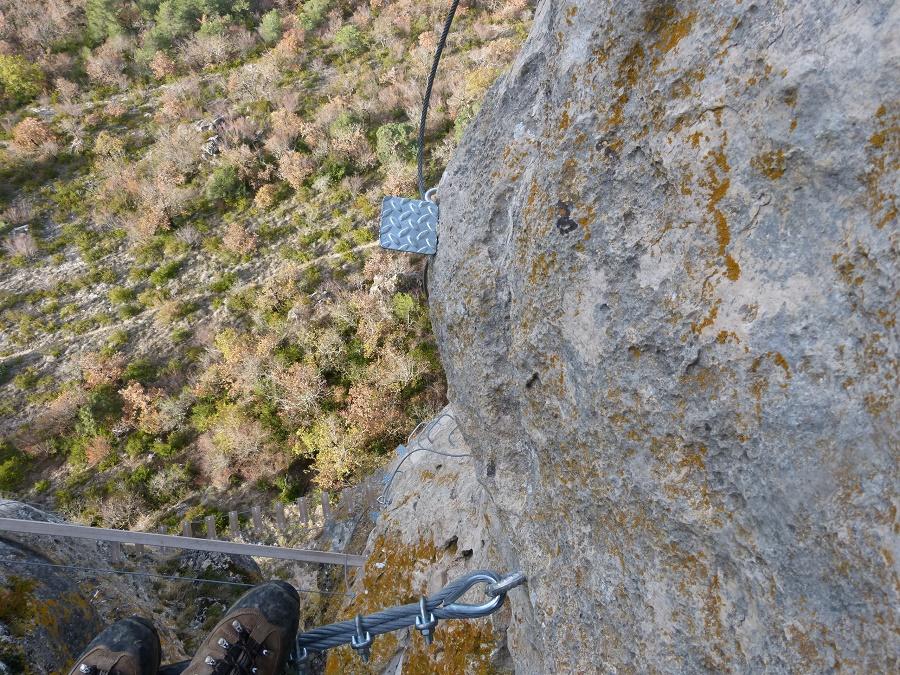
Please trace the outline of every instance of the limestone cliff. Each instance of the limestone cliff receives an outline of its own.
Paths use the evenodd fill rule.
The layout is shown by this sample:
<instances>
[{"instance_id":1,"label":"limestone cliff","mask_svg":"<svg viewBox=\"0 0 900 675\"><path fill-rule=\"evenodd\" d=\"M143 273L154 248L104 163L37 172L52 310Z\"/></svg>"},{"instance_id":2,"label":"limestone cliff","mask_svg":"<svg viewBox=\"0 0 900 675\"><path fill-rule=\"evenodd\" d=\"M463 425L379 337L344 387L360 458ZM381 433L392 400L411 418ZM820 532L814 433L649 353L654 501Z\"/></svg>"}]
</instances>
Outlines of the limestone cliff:
<instances>
[{"instance_id":1,"label":"limestone cliff","mask_svg":"<svg viewBox=\"0 0 900 675\"><path fill-rule=\"evenodd\" d=\"M738 670L889 672L898 666L897 488L897 190L900 107L900 5L893 2L623 2L539 2L531 35L508 75L495 85L440 184L439 248L430 271L431 308L454 407L476 460L476 475L499 512L498 539L511 542L500 564L528 572L527 607L516 608L507 643L518 673Z\"/></svg>"}]
</instances>

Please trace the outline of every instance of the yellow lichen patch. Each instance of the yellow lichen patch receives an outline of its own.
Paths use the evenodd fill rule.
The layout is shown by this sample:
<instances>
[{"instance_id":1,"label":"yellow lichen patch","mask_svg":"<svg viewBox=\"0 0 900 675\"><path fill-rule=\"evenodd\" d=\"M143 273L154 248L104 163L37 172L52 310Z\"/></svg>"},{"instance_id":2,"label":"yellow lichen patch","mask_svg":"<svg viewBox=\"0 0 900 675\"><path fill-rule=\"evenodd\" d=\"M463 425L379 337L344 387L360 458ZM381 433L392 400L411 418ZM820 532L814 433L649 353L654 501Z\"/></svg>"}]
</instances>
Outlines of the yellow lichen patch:
<instances>
[{"instance_id":1,"label":"yellow lichen patch","mask_svg":"<svg viewBox=\"0 0 900 675\"><path fill-rule=\"evenodd\" d=\"M434 644L428 648L418 636L414 637L402 672L412 674L427 673L435 675L486 675L491 672L491 654L496 645L489 618L475 620L442 622L436 630Z\"/></svg>"},{"instance_id":2,"label":"yellow lichen patch","mask_svg":"<svg viewBox=\"0 0 900 675\"><path fill-rule=\"evenodd\" d=\"M732 256L729 254L725 256L726 274L726 278L732 281L737 281L740 276L740 266Z\"/></svg>"},{"instance_id":3,"label":"yellow lichen patch","mask_svg":"<svg viewBox=\"0 0 900 675\"><path fill-rule=\"evenodd\" d=\"M786 360L783 355L779 352L768 352L767 355L768 357L772 358L776 365L777 365L783 369L786 376L789 380L791 378L791 374L789 366Z\"/></svg>"},{"instance_id":4,"label":"yellow lichen patch","mask_svg":"<svg viewBox=\"0 0 900 675\"><path fill-rule=\"evenodd\" d=\"M701 321L691 324L691 329L695 334L699 334L706 328L714 324L718 314L718 309L721 303L721 299L717 299L710 309L708 314Z\"/></svg>"},{"instance_id":5,"label":"yellow lichen patch","mask_svg":"<svg viewBox=\"0 0 900 675\"><path fill-rule=\"evenodd\" d=\"M431 566L443 555L431 541L421 540L414 545L405 544L399 538L380 535L373 544L373 552L363 568L363 590L343 612L343 619L348 619L360 614L369 614L389 606L413 602L426 592L426 588L413 588L412 581L415 571ZM368 663L363 663L350 649L344 648L329 651L325 671L326 675L334 675L354 673L369 675L380 672L387 664L397 649L398 639L395 634L380 635L373 643L371 658Z\"/></svg>"},{"instance_id":6,"label":"yellow lichen patch","mask_svg":"<svg viewBox=\"0 0 900 675\"><path fill-rule=\"evenodd\" d=\"M559 125L559 130L564 131L568 129L571 123L569 115L567 110L563 110L563 111Z\"/></svg>"},{"instance_id":7,"label":"yellow lichen patch","mask_svg":"<svg viewBox=\"0 0 900 675\"><path fill-rule=\"evenodd\" d=\"M740 339L738 338L737 334L732 331L721 330L717 335L716 340L719 344L725 344L730 341L732 341L735 343L740 343Z\"/></svg>"},{"instance_id":8,"label":"yellow lichen patch","mask_svg":"<svg viewBox=\"0 0 900 675\"><path fill-rule=\"evenodd\" d=\"M659 64L665 54L675 49L681 40L689 34L696 19L695 11L685 15L679 14L676 6L672 3L665 3L654 7L645 15L644 26L645 31L658 36L652 47L661 54L654 58L653 64L654 68Z\"/></svg>"},{"instance_id":9,"label":"yellow lichen patch","mask_svg":"<svg viewBox=\"0 0 900 675\"><path fill-rule=\"evenodd\" d=\"M623 90L611 105L606 125L607 130L620 125L624 119L624 108L630 99L630 91L637 81L645 60L645 51L639 43L635 43L618 66L617 77L614 83L617 88Z\"/></svg>"},{"instance_id":10,"label":"yellow lichen patch","mask_svg":"<svg viewBox=\"0 0 900 675\"><path fill-rule=\"evenodd\" d=\"M719 41L719 44L723 46L728 42L735 29L739 23L739 19L735 17L732 20L729 26Z\"/></svg>"},{"instance_id":11,"label":"yellow lichen patch","mask_svg":"<svg viewBox=\"0 0 900 675\"><path fill-rule=\"evenodd\" d=\"M758 155L751 160L751 165L759 171L763 175L772 180L777 180L785 173L785 158L783 150L779 149Z\"/></svg>"},{"instance_id":12,"label":"yellow lichen patch","mask_svg":"<svg viewBox=\"0 0 900 675\"><path fill-rule=\"evenodd\" d=\"M873 224L880 229L897 218L898 210L896 202L898 196L892 191L893 179L900 167L900 113L897 105L892 105L890 113L886 105L881 105L876 112L875 121L876 131L870 136L867 148L869 167L864 179L867 190L867 205Z\"/></svg>"},{"instance_id":13,"label":"yellow lichen patch","mask_svg":"<svg viewBox=\"0 0 900 675\"><path fill-rule=\"evenodd\" d=\"M531 270L529 274L529 283L534 284L546 281L549 277L551 271L556 268L556 251L549 254L544 253L540 253L532 262Z\"/></svg>"}]
</instances>

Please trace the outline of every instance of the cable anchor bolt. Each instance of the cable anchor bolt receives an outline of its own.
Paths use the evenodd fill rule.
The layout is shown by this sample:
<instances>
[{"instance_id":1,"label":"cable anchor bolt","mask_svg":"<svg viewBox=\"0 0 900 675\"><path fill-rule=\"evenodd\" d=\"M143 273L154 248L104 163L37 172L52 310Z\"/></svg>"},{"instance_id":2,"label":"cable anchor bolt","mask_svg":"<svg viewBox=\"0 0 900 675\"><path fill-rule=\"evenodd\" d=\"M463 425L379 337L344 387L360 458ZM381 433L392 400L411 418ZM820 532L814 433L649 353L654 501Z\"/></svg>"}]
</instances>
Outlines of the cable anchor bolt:
<instances>
[{"instance_id":1,"label":"cable anchor bolt","mask_svg":"<svg viewBox=\"0 0 900 675\"><path fill-rule=\"evenodd\" d=\"M523 571L518 571L508 575L496 583L489 585L485 592L490 597L495 597L502 594L505 594L514 588L525 583L527 579Z\"/></svg>"},{"instance_id":2,"label":"cable anchor bolt","mask_svg":"<svg viewBox=\"0 0 900 675\"><path fill-rule=\"evenodd\" d=\"M421 633L426 645L431 645L434 638L434 630L437 626L438 622L433 613L426 611L425 598L423 595L420 599L420 613L415 619L415 628Z\"/></svg>"},{"instance_id":3,"label":"cable anchor bolt","mask_svg":"<svg viewBox=\"0 0 900 675\"><path fill-rule=\"evenodd\" d=\"M357 634L351 637L351 646L357 653L364 662L368 662L370 655L370 648L372 644L372 638L369 631L363 631L362 626L362 617L358 614L355 620Z\"/></svg>"}]
</instances>

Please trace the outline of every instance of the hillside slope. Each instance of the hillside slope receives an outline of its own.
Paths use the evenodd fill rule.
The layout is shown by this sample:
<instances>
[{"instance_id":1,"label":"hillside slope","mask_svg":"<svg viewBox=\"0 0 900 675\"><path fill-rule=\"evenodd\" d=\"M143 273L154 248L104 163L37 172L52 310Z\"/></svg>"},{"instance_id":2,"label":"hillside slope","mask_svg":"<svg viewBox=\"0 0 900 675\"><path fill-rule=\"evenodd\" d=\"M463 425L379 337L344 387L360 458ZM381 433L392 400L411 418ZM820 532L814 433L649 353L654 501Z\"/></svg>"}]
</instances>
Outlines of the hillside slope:
<instances>
[{"instance_id":1,"label":"hillside slope","mask_svg":"<svg viewBox=\"0 0 900 675\"><path fill-rule=\"evenodd\" d=\"M415 195L414 133L428 69L447 7L443 2L336 0L165 0L10 2L0 2L0 450L0 490L48 505L71 520L114 527L153 528L272 500L343 489L368 475L407 432L445 405L445 386L424 301L421 260L380 252L375 241L379 203L385 194ZM509 62L525 35L532 11L524 0L464 4L457 17L432 100L426 169L429 182L437 178L489 85Z\"/></svg>"}]
</instances>

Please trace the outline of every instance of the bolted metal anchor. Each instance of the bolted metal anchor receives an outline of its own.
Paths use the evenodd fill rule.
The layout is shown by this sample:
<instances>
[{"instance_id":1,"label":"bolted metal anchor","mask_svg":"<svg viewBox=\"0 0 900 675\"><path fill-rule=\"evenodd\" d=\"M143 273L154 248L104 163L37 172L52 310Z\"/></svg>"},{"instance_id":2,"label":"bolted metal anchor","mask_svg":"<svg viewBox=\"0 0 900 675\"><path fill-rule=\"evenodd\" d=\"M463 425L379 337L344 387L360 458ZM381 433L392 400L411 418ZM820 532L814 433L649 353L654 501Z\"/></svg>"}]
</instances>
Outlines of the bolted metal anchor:
<instances>
[{"instance_id":1,"label":"bolted metal anchor","mask_svg":"<svg viewBox=\"0 0 900 675\"><path fill-rule=\"evenodd\" d=\"M423 595L420 599L420 614L415 619L415 628L420 631L425 641L426 645L431 645L434 638L434 630L438 623L438 621L432 612L426 612L425 598Z\"/></svg>"},{"instance_id":2,"label":"bolted metal anchor","mask_svg":"<svg viewBox=\"0 0 900 675\"><path fill-rule=\"evenodd\" d=\"M358 614L355 620L357 634L351 637L351 646L358 654L364 662L368 662L370 655L370 648L372 644L372 638L369 631L362 631L362 617Z\"/></svg>"}]
</instances>

